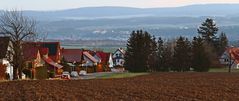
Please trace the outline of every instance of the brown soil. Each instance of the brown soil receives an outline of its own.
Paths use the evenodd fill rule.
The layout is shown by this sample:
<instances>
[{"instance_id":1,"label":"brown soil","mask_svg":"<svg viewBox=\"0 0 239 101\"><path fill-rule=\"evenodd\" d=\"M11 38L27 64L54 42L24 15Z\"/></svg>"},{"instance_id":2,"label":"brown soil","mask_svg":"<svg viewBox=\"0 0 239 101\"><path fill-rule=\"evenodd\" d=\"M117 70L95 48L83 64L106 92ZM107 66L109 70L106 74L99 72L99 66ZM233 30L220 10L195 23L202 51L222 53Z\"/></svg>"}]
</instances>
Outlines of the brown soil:
<instances>
[{"instance_id":1,"label":"brown soil","mask_svg":"<svg viewBox=\"0 0 239 101\"><path fill-rule=\"evenodd\" d=\"M47 101L51 100L56 101L56 100L79 101L93 101L97 100L104 101L148 101L146 100L155 101L161 101L159 100L167 101L169 100L176 101L180 100L183 101L187 100L192 101L202 100L203 101L239 101L239 74L235 73L175 73L156 73L148 75L131 78L115 79L107 79L85 80L48 80L22 81L0 82L0 100L20 100L24 101L29 100L38 100Z\"/></svg>"}]
</instances>

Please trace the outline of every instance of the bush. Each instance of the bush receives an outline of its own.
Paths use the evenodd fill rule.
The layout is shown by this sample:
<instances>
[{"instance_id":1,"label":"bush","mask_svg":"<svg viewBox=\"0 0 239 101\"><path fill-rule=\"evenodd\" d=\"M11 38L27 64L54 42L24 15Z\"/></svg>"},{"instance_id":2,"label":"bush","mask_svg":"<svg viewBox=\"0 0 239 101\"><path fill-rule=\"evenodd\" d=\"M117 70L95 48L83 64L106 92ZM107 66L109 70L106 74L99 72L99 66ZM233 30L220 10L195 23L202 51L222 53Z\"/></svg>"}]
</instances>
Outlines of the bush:
<instances>
[{"instance_id":1,"label":"bush","mask_svg":"<svg viewBox=\"0 0 239 101\"><path fill-rule=\"evenodd\" d=\"M38 79L47 79L47 74L48 76L47 72L47 68L43 66L44 67L37 67L36 69L36 73L35 78Z\"/></svg>"}]
</instances>

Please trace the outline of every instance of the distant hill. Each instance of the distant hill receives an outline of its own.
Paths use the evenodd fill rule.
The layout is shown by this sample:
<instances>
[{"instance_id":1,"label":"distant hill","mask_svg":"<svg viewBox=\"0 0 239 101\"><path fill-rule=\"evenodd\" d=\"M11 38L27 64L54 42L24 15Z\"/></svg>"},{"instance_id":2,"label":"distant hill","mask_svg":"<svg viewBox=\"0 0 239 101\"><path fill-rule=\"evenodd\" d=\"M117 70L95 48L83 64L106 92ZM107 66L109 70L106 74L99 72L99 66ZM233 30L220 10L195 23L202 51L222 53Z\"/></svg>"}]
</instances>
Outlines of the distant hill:
<instances>
[{"instance_id":1,"label":"distant hill","mask_svg":"<svg viewBox=\"0 0 239 101\"><path fill-rule=\"evenodd\" d=\"M193 5L180 7L160 8L140 8L120 7L89 7L73 9L54 11L25 11L25 14L38 18L41 20L53 20L72 19L85 19L106 18L119 18L132 17L153 16L167 17L171 16L176 17L180 17L185 16L190 17L211 16L237 16L239 13L239 4L204 4L200 5Z\"/></svg>"},{"instance_id":2,"label":"distant hill","mask_svg":"<svg viewBox=\"0 0 239 101\"><path fill-rule=\"evenodd\" d=\"M127 40L132 30L142 29L148 31L156 36L161 36L165 38L174 38L180 35L191 37L197 35L197 27L208 17L214 18L221 31L226 32L228 36L231 40L239 40L239 4L203 4L201 5L192 5L180 7L158 8L141 8L119 7L89 7L73 9L62 10L54 11L24 11L24 15L25 14L34 18L38 20L40 33L44 32L48 33L48 38L53 39L67 40L72 39L77 40L81 39L90 40Z\"/></svg>"}]
</instances>

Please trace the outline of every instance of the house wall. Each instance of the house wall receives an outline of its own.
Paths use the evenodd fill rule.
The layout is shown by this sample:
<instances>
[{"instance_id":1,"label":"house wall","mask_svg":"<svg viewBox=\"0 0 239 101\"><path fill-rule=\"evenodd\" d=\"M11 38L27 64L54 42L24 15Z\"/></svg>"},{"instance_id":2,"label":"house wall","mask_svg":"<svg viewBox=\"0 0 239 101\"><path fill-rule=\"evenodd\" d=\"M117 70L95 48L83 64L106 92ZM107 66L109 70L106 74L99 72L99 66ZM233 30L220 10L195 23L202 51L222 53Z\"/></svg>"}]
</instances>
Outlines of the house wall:
<instances>
[{"instance_id":1,"label":"house wall","mask_svg":"<svg viewBox=\"0 0 239 101\"><path fill-rule=\"evenodd\" d=\"M234 68L237 69L239 69L239 64L236 64Z\"/></svg>"},{"instance_id":2,"label":"house wall","mask_svg":"<svg viewBox=\"0 0 239 101\"><path fill-rule=\"evenodd\" d=\"M114 66L124 66L124 61L125 63L124 57L124 53L123 55L121 51L120 53L119 49L118 51L116 51L113 55Z\"/></svg>"},{"instance_id":3,"label":"house wall","mask_svg":"<svg viewBox=\"0 0 239 101\"><path fill-rule=\"evenodd\" d=\"M228 64L230 59L229 58L228 56L230 55L226 52L224 52L222 56L221 56L219 60L221 64L225 64L224 65Z\"/></svg>"},{"instance_id":4,"label":"house wall","mask_svg":"<svg viewBox=\"0 0 239 101\"><path fill-rule=\"evenodd\" d=\"M6 70L6 74L7 72L10 76L10 80L14 79L13 78L13 66L11 66L10 62L5 59L0 59L1 63L7 66Z\"/></svg>"}]
</instances>

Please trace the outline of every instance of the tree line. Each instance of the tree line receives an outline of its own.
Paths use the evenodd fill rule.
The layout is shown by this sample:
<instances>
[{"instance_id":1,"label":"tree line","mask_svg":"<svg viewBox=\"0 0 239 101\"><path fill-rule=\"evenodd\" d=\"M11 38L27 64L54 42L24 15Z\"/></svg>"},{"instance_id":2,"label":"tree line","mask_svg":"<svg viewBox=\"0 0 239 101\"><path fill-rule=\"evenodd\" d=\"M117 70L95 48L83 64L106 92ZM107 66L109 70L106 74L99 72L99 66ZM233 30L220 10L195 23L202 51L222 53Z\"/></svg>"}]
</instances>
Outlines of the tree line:
<instances>
[{"instance_id":1,"label":"tree line","mask_svg":"<svg viewBox=\"0 0 239 101\"><path fill-rule=\"evenodd\" d=\"M198 31L198 35L194 37L190 41L187 37L179 36L178 38L169 40L163 40L161 37L157 38L153 36L146 31L138 30L132 32L128 40L127 44L127 48L125 56L125 65L126 69L132 72L160 71L166 71L164 72L172 71L183 72L188 71L192 71L205 72L209 70L209 68L213 66L219 62L218 58L225 50L228 44L228 40L226 35L223 31L219 34L221 35L217 35L219 30L214 20L209 18L207 18L201 25L197 30Z\"/></svg>"}]
</instances>

